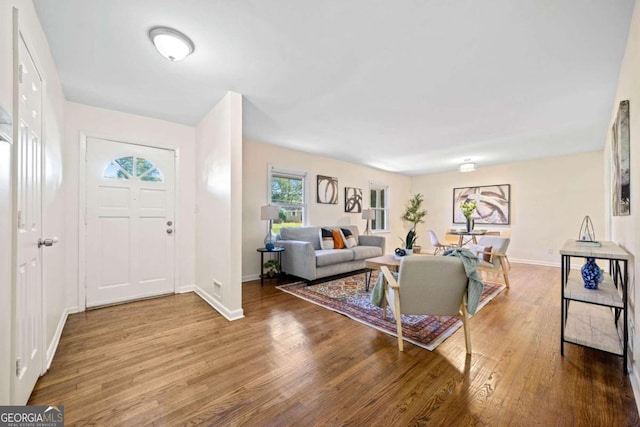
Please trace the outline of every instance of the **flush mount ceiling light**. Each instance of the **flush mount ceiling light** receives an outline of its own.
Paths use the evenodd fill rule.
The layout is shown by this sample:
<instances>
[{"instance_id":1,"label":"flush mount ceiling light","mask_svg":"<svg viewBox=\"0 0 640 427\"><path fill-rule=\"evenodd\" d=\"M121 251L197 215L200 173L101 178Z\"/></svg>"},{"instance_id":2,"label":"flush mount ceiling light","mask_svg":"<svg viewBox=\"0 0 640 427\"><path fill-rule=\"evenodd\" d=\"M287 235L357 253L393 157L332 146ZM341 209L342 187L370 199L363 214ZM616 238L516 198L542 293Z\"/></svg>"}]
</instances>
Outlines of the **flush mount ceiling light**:
<instances>
[{"instance_id":1,"label":"flush mount ceiling light","mask_svg":"<svg viewBox=\"0 0 640 427\"><path fill-rule=\"evenodd\" d=\"M470 172L475 170L476 168L476 164L472 162L469 161L472 159L464 159L464 163L460 164L459 168L459 172Z\"/></svg>"},{"instance_id":2,"label":"flush mount ceiling light","mask_svg":"<svg viewBox=\"0 0 640 427\"><path fill-rule=\"evenodd\" d=\"M173 62L180 61L184 59L194 51L195 47L192 41L187 36L176 30L166 27L154 27L149 32L149 37L158 51L166 58Z\"/></svg>"}]
</instances>

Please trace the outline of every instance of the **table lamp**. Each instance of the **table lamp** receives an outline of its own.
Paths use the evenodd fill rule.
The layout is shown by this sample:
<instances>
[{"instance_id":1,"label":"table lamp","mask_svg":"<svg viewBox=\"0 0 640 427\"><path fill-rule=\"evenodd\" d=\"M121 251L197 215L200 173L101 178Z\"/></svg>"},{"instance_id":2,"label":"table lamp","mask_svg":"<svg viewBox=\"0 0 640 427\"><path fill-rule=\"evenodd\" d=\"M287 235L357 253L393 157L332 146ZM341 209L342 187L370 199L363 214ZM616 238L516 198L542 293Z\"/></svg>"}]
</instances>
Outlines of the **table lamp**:
<instances>
[{"instance_id":1,"label":"table lamp","mask_svg":"<svg viewBox=\"0 0 640 427\"><path fill-rule=\"evenodd\" d=\"M375 218L375 211L371 209L364 209L362 212L362 219L364 219L367 221L365 230L364 235L368 235L371 234L370 231L370 220L371 220Z\"/></svg>"},{"instance_id":2,"label":"table lamp","mask_svg":"<svg viewBox=\"0 0 640 427\"><path fill-rule=\"evenodd\" d=\"M269 222L268 232L264 240L266 250L273 250L274 248L272 230L272 221L279 218L279 210L278 206L267 205L261 207L261 220L268 220Z\"/></svg>"}]
</instances>

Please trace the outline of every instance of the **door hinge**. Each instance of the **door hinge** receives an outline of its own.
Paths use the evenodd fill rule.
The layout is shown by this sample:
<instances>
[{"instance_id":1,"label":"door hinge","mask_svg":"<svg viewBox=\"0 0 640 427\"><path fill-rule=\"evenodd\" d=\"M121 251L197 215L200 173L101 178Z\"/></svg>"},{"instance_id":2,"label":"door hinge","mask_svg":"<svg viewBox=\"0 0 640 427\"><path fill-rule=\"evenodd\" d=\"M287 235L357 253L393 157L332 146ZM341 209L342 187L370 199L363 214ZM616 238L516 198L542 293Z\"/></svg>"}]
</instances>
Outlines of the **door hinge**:
<instances>
[{"instance_id":1,"label":"door hinge","mask_svg":"<svg viewBox=\"0 0 640 427\"><path fill-rule=\"evenodd\" d=\"M20 357L16 358L16 365L15 363L16 369L16 377L18 377L20 373L21 366L20 365Z\"/></svg>"},{"instance_id":2,"label":"door hinge","mask_svg":"<svg viewBox=\"0 0 640 427\"><path fill-rule=\"evenodd\" d=\"M17 228L20 229L22 228L22 210L18 210L17 215Z\"/></svg>"},{"instance_id":3,"label":"door hinge","mask_svg":"<svg viewBox=\"0 0 640 427\"><path fill-rule=\"evenodd\" d=\"M23 79L25 72L23 63L19 65L18 75L18 79L20 84L24 83L23 82Z\"/></svg>"}]
</instances>

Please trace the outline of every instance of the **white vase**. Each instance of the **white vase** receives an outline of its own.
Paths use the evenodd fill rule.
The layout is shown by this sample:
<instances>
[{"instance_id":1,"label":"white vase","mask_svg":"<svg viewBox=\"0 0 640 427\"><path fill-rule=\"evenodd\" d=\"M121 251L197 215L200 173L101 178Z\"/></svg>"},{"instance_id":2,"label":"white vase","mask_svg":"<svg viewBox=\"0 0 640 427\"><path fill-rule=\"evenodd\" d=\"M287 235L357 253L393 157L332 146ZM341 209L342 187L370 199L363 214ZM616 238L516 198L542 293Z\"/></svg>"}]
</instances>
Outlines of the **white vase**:
<instances>
[{"instance_id":1,"label":"white vase","mask_svg":"<svg viewBox=\"0 0 640 427\"><path fill-rule=\"evenodd\" d=\"M409 256L413 254L413 249L405 249L406 255L407 256Z\"/></svg>"}]
</instances>

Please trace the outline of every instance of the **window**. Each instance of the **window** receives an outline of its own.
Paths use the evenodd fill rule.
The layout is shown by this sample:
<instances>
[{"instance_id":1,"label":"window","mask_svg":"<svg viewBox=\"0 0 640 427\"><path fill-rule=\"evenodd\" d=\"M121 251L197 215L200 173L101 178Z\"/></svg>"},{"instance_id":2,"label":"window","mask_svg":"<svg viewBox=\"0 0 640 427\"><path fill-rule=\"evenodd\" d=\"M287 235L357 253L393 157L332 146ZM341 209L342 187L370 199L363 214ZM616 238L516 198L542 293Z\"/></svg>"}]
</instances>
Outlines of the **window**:
<instances>
[{"instance_id":1,"label":"window","mask_svg":"<svg viewBox=\"0 0 640 427\"><path fill-rule=\"evenodd\" d=\"M122 179L126 180L136 178L143 181L154 182L163 182L163 174L152 163L145 159L140 157L121 157L110 162L105 169L103 173L103 178L116 179Z\"/></svg>"},{"instance_id":2,"label":"window","mask_svg":"<svg viewBox=\"0 0 640 427\"><path fill-rule=\"evenodd\" d=\"M372 184L370 184L370 208L374 211L375 215L374 219L371 220L371 231L388 231L388 187Z\"/></svg>"},{"instance_id":3,"label":"window","mask_svg":"<svg viewBox=\"0 0 640 427\"><path fill-rule=\"evenodd\" d=\"M306 177L305 173L280 170L272 167L270 171L269 183L270 191L269 199L271 205L279 206L279 219L273 222L273 232L277 234L282 226L295 227L302 226L304 222L306 205L306 187L305 183Z\"/></svg>"}]
</instances>

